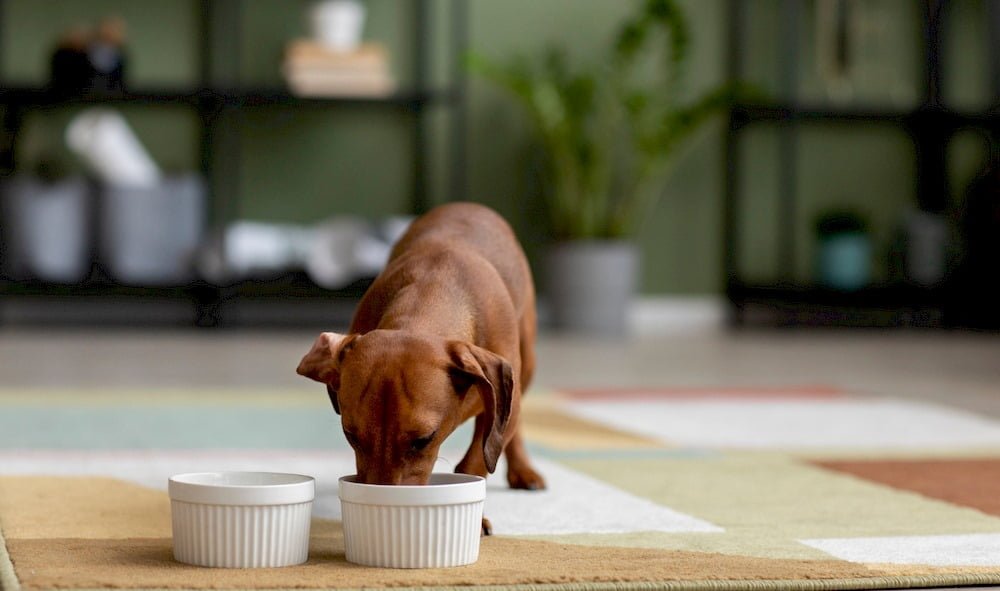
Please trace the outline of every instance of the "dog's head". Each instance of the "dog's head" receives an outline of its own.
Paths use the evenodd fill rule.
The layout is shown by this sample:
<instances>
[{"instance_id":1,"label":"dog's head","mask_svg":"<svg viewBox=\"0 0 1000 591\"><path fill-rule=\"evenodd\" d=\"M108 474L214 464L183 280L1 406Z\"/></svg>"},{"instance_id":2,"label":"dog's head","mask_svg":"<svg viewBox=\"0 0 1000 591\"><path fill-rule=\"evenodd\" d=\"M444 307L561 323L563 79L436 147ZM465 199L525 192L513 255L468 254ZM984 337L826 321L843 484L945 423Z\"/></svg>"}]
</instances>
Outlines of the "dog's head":
<instances>
[{"instance_id":1,"label":"dog's head","mask_svg":"<svg viewBox=\"0 0 1000 591\"><path fill-rule=\"evenodd\" d=\"M511 418L514 390L512 367L501 357L487 350L465 342L423 337L401 331L377 330L363 335L321 334L298 366L297 373L325 384L335 411L341 415L345 436L355 452L360 482L374 484L425 484L432 472L440 444L458 427L468 396L477 396L483 406L486 429L482 446L487 469L492 472L503 448L504 436Z\"/></svg>"}]
</instances>

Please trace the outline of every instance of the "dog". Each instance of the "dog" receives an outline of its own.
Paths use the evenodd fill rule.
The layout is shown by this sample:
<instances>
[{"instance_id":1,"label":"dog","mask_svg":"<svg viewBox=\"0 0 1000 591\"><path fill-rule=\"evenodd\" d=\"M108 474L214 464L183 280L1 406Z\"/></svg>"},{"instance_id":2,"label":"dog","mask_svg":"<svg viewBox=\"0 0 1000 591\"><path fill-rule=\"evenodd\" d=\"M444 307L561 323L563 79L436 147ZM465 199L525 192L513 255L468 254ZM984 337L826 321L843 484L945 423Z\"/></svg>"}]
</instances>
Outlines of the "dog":
<instances>
[{"instance_id":1,"label":"dog","mask_svg":"<svg viewBox=\"0 0 1000 591\"><path fill-rule=\"evenodd\" d=\"M325 384L335 411L342 416L343 433L354 451L359 482L387 485L419 485L428 483L442 442L461 424L475 416L473 442L454 471L484 477L495 470L501 452L506 455L508 484L514 489L544 489L545 481L530 463L523 439L520 415L520 398L532 380L536 362L534 346L537 330L535 292L527 259L508 223L492 209L473 203L452 203L435 208L414 221L392 250L387 265L360 300L347 335L322 332L296 369L299 374ZM483 535L490 534L489 521L483 518Z\"/></svg>"}]
</instances>

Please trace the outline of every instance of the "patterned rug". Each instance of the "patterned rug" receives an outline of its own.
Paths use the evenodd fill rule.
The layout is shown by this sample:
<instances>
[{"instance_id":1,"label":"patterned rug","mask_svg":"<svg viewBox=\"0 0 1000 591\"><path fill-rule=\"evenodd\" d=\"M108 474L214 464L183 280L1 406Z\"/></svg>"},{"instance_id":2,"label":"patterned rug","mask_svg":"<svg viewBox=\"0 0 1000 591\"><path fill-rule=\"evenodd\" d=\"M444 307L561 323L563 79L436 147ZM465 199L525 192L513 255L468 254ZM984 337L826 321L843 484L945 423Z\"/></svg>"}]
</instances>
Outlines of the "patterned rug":
<instances>
[{"instance_id":1,"label":"patterned rug","mask_svg":"<svg viewBox=\"0 0 1000 591\"><path fill-rule=\"evenodd\" d=\"M217 589L358 588L616 590L675 589L867 589L1000 583L1000 422L951 408L896 399L863 397L824 387L668 389L531 393L524 412L532 454L550 486L544 493L507 490L501 466L489 483L486 511L497 535L483 540L480 562L470 567L413 571L363 568L344 561L336 478L353 471L353 459L322 391L0 391L0 586L6 591L45 589ZM306 473L318 479L310 560L299 567L255 570L200 569L172 561L166 477L179 472L232 469ZM448 472L462 454L472 433L466 427L446 442L439 468Z\"/></svg>"}]
</instances>

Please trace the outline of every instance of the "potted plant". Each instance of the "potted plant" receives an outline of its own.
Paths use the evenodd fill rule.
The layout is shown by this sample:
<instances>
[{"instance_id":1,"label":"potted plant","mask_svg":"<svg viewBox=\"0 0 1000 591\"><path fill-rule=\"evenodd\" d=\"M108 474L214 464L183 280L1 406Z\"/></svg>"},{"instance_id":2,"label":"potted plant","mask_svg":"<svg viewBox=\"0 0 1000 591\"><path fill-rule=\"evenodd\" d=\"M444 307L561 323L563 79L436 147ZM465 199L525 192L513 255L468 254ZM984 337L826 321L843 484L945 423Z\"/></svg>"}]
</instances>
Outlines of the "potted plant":
<instances>
[{"instance_id":1,"label":"potted plant","mask_svg":"<svg viewBox=\"0 0 1000 591\"><path fill-rule=\"evenodd\" d=\"M689 46L689 33L684 15L674 0L643 0L638 11L623 24L603 62L589 67L571 67L562 50L551 46L538 60L521 57L501 63L474 54L470 59L472 69L507 90L525 107L538 137L545 165L543 183L548 222L554 242L545 256L544 273L553 322L557 327L604 333L625 333L628 307L634 294L639 261L634 239L637 228L661 196L667 165L678 146L711 117L730 104L734 90L726 84L683 103L680 96Z\"/></svg>"}]
</instances>

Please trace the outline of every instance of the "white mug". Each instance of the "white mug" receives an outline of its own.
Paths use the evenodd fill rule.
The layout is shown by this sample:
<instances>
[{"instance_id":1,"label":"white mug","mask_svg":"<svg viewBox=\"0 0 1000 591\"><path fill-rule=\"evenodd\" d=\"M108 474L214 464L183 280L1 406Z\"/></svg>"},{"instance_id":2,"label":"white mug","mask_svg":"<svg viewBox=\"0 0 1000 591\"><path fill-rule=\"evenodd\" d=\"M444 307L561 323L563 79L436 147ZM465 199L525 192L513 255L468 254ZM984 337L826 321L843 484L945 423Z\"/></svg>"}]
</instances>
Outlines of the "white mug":
<instances>
[{"instance_id":1,"label":"white mug","mask_svg":"<svg viewBox=\"0 0 1000 591\"><path fill-rule=\"evenodd\" d=\"M365 6L357 0L324 0L313 4L309 14L309 19L313 37L319 43L334 51L341 52L349 52L357 49L361 42L365 16Z\"/></svg>"}]
</instances>

